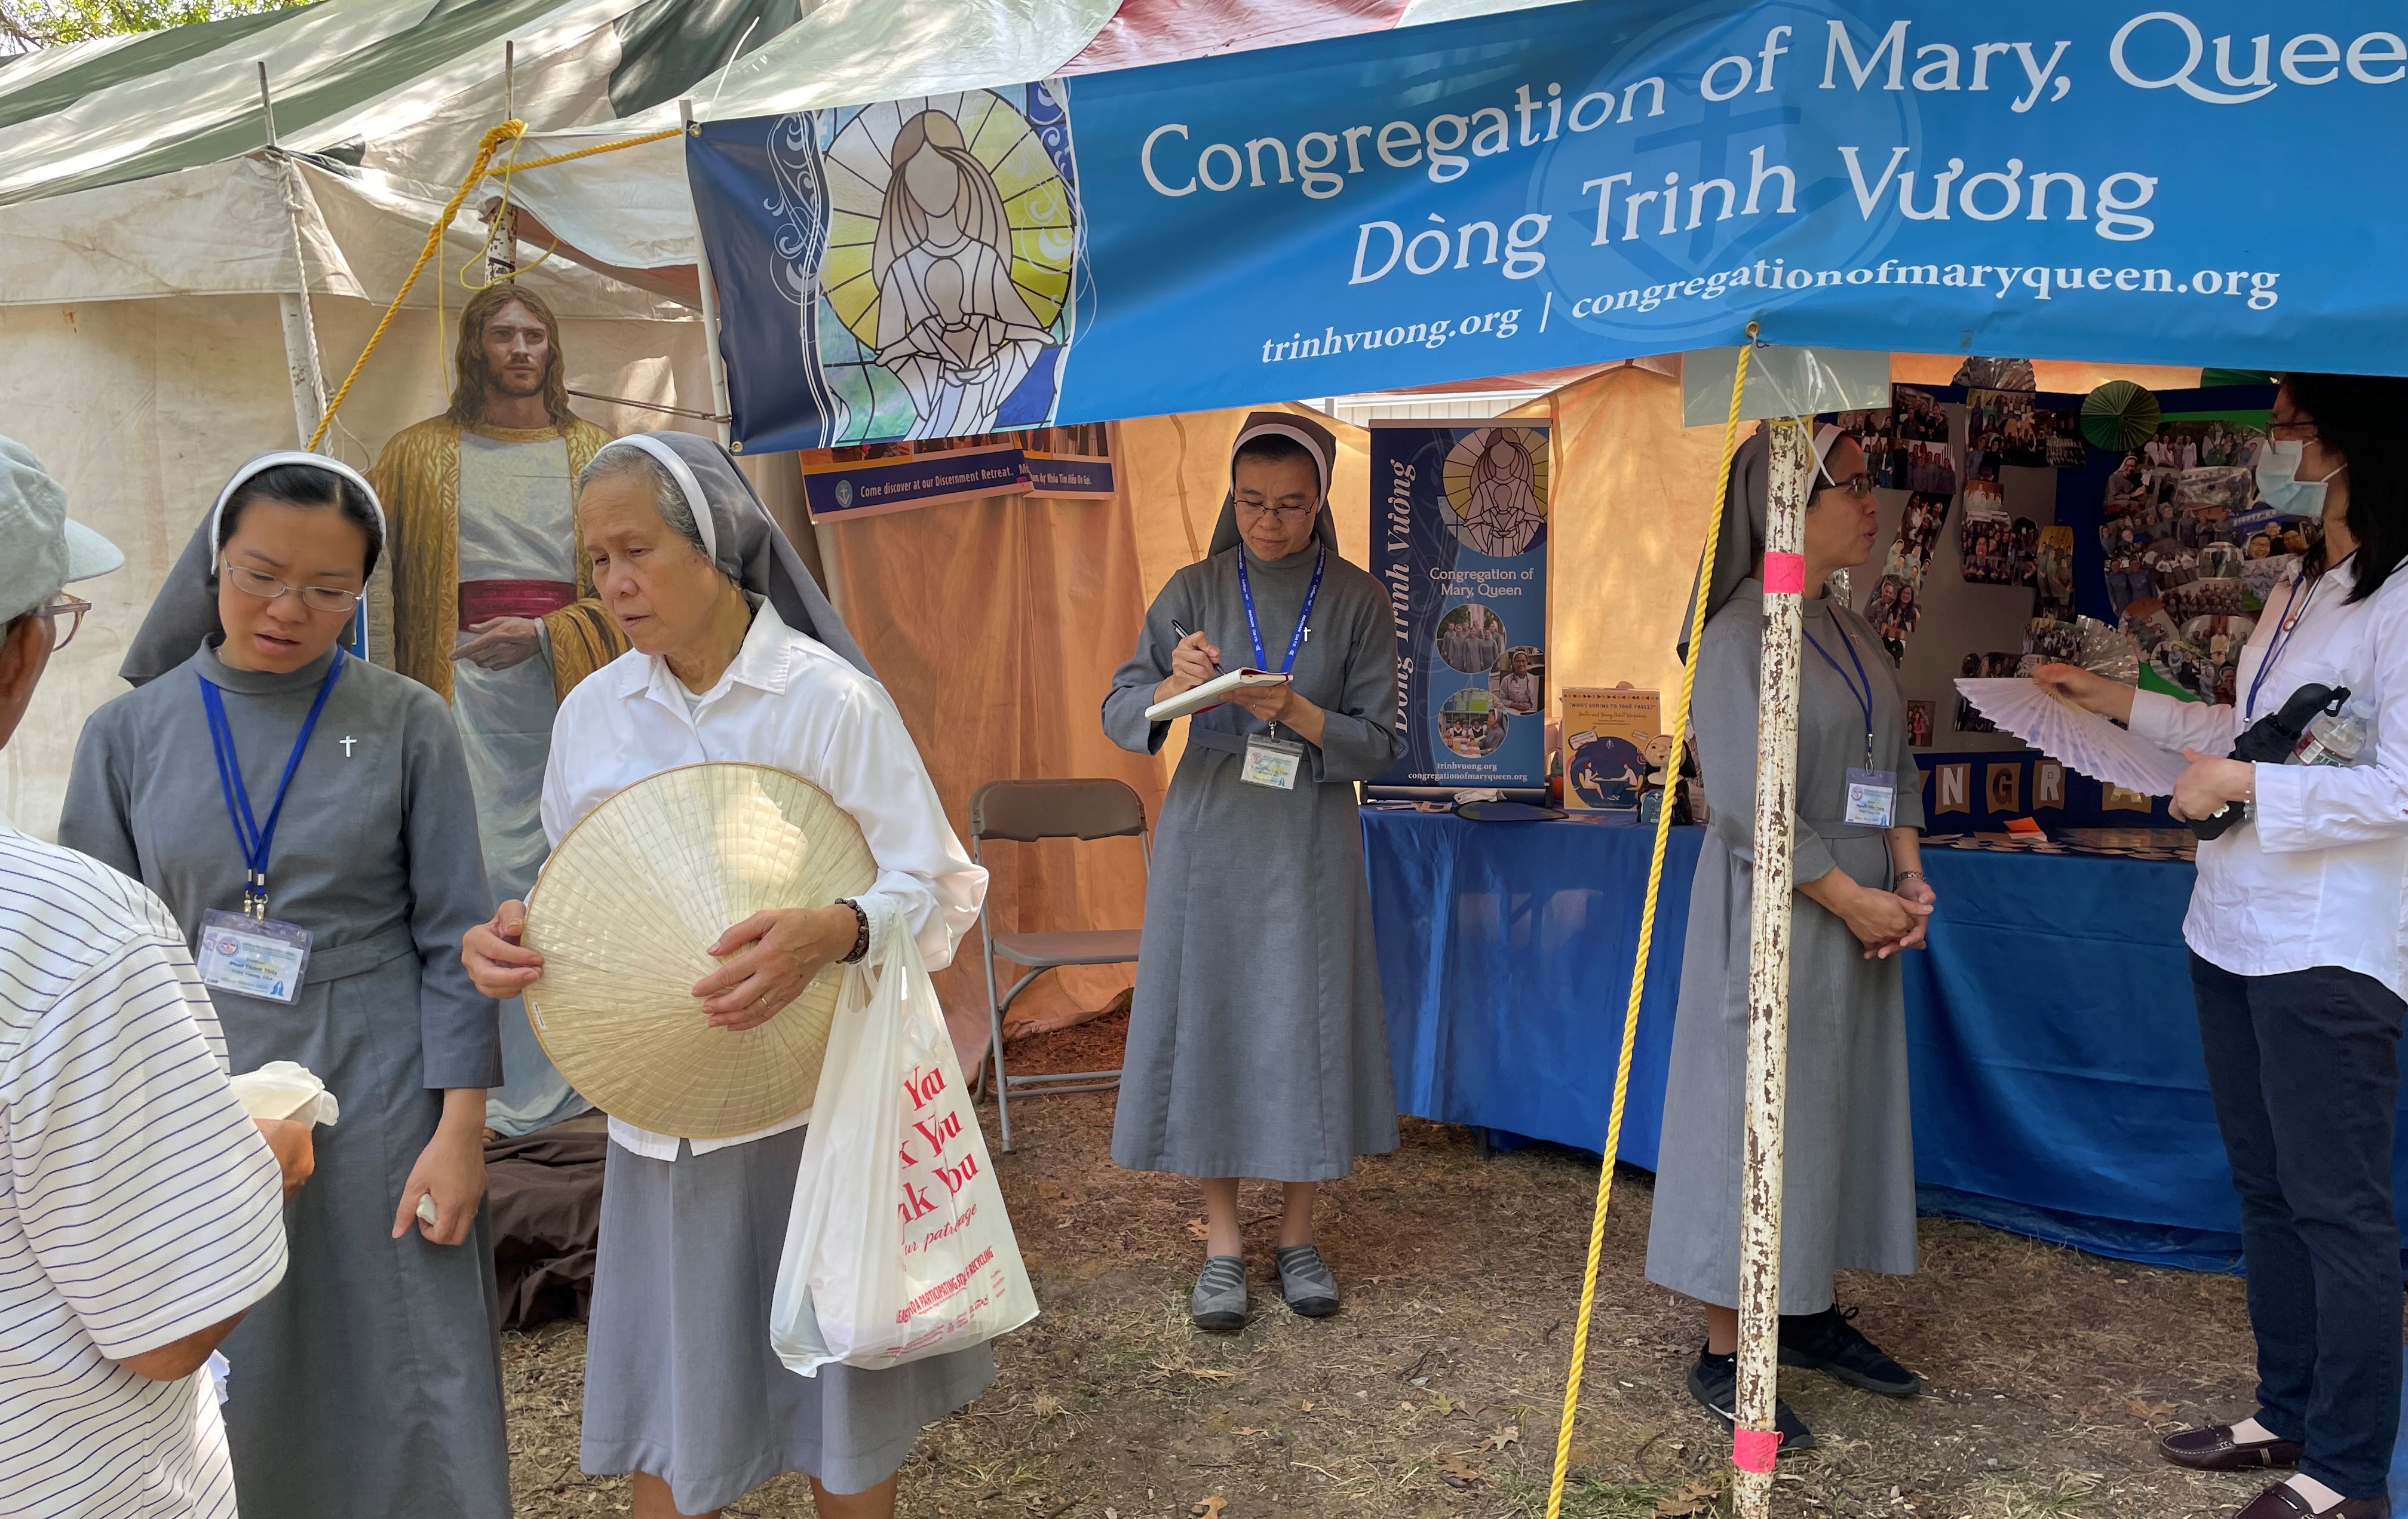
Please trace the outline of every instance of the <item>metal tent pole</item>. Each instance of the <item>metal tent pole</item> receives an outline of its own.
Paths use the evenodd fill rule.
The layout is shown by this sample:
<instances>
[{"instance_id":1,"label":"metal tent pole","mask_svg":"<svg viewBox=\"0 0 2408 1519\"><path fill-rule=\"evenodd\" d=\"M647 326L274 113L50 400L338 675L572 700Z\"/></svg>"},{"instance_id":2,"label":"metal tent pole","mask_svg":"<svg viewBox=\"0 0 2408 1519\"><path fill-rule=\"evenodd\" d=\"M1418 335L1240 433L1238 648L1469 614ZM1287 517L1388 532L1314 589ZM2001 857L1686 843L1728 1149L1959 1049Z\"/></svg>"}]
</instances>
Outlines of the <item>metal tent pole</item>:
<instances>
[{"instance_id":1,"label":"metal tent pole","mask_svg":"<svg viewBox=\"0 0 2408 1519\"><path fill-rule=\"evenodd\" d=\"M483 279L489 285L512 279L517 273L518 211L501 196L490 196L480 207L490 227ZM514 66L515 63L515 41L506 40L504 64L505 120L516 120Z\"/></svg>"},{"instance_id":2,"label":"metal tent pole","mask_svg":"<svg viewBox=\"0 0 2408 1519\"><path fill-rule=\"evenodd\" d=\"M1778 1438L1773 1432L1777 1388L1787 1021L1800 643L1804 586L1802 517L1813 466L1810 440L1800 421L1772 421L1764 574L1765 623L1762 644L1748 999L1749 1018L1740 1292L1740 1327L1734 1448L1736 1512L1740 1519L1769 1519Z\"/></svg>"},{"instance_id":3,"label":"metal tent pole","mask_svg":"<svg viewBox=\"0 0 2408 1519\"><path fill-rule=\"evenodd\" d=\"M717 437L723 447L740 448L731 443L730 415L731 411L725 365L719 339L720 327L718 303L707 246L703 240L698 208L695 211L696 239L695 259L705 339L706 359L711 390ZM681 123L689 136L695 131L690 99L680 101Z\"/></svg>"},{"instance_id":4,"label":"metal tent pole","mask_svg":"<svg viewBox=\"0 0 2408 1519\"><path fill-rule=\"evenodd\" d=\"M277 168L288 215L294 263L294 291L279 294L280 323L299 447L307 450L323 413L325 391L319 364L301 225L302 210L298 169L280 150L276 130L267 66L262 60L257 64L267 155Z\"/></svg>"}]
</instances>

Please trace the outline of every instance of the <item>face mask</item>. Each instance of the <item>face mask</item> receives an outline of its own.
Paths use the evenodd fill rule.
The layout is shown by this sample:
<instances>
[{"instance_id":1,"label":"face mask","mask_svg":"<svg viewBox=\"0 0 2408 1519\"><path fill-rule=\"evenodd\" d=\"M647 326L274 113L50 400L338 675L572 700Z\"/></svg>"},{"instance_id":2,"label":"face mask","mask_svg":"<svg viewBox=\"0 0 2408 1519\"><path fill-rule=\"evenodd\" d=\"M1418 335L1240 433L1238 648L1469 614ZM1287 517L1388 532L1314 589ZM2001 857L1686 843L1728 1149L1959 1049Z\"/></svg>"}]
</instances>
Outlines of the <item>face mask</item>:
<instances>
[{"instance_id":1,"label":"face mask","mask_svg":"<svg viewBox=\"0 0 2408 1519\"><path fill-rule=\"evenodd\" d=\"M2254 472L2261 504L2281 517L2319 518L2323 512L2329 482L2343 471L2337 468L2322 481L2301 481L2297 477L2305 445L2300 440L2268 440L2260 451Z\"/></svg>"}]
</instances>

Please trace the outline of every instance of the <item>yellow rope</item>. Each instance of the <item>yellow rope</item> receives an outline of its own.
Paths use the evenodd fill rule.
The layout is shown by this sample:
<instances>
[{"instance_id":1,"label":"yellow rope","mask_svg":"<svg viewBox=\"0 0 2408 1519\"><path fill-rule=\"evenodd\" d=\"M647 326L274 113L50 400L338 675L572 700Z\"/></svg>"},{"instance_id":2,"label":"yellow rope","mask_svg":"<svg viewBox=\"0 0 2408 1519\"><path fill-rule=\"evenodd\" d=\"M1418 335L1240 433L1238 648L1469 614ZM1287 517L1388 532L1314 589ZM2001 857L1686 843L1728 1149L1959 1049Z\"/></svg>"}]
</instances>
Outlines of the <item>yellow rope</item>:
<instances>
[{"instance_id":1,"label":"yellow rope","mask_svg":"<svg viewBox=\"0 0 2408 1519\"><path fill-rule=\"evenodd\" d=\"M1728 463L1736 439L1745 381L1758 326L1750 322L1736 367L1712 515L1709 520L1688 632L1688 649L1669 729L1674 742L1655 834L1596 1202L1546 1512L1547 1519L1560 1519L1615 1168L1672 811L1672 793L1678 782L1683 741L1691 705L1697 660L1728 485Z\"/></svg>"},{"instance_id":2,"label":"yellow rope","mask_svg":"<svg viewBox=\"0 0 2408 1519\"><path fill-rule=\"evenodd\" d=\"M683 128L670 128L650 134L518 163L512 166L515 173L563 164L608 152L646 145L682 135Z\"/></svg>"},{"instance_id":3,"label":"yellow rope","mask_svg":"<svg viewBox=\"0 0 2408 1519\"><path fill-rule=\"evenodd\" d=\"M430 230L424 247L342 383L329 402L307 447L314 451L325 436L340 408L426 265L437 257L443 237L468 194L485 178L493 157L503 142L513 142L528 130L524 122L514 118L484 133L472 165ZM543 167L653 142L681 135L680 127L512 165L513 172Z\"/></svg>"}]
</instances>

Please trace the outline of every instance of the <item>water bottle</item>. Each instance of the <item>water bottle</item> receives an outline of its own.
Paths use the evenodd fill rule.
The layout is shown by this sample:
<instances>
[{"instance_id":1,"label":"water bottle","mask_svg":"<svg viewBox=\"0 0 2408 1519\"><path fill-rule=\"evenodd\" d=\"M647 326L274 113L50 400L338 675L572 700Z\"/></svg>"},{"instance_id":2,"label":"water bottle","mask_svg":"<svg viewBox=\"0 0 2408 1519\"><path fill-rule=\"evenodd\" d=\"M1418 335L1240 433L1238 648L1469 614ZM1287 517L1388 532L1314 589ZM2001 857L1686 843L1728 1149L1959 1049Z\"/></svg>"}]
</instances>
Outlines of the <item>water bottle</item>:
<instances>
[{"instance_id":1,"label":"water bottle","mask_svg":"<svg viewBox=\"0 0 2408 1519\"><path fill-rule=\"evenodd\" d=\"M2350 766L2365 746L2369 726L2362 717L2346 713L2338 715L2328 713L2316 716L2300 738L2293 752L2293 762L2306 765Z\"/></svg>"}]
</instances>

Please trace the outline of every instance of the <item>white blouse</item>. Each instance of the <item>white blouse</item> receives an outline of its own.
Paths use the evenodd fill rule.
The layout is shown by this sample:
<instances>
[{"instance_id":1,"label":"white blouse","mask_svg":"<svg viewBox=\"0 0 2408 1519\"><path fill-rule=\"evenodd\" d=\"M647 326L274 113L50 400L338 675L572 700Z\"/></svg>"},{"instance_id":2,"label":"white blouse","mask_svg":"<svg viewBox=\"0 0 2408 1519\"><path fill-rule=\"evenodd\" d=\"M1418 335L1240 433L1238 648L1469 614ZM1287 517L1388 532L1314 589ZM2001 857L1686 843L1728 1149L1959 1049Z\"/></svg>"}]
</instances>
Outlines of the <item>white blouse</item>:
<instances>
[{"instance_id":1,"label":"white blouse","mask_svg":"<svg viewBox=\"0 0 2408 1519\"><path fill-rule=\"evenodd\" d=\"M2396 571L2373 597L2344 606L2358 580L2353 560L2334 568L2307 595L2296 576L2277 586L2243 651L2236 670L2239 707L2186 703L2157 693L2136 693L2129 727L2135 735L2171 750L2228 755L2240 734L2310 681L2351 690L2346 710L2368 722L2368 743L2354 765L2346 767L2258 764L2251 818L2198 848L2198 881L2185 924L2186 940L2200 956L2234 974L2260 977L2327 966L2359 971L2408 997L2408 570ZM2286 638L2281 622L2300 602L2297 627Z\"/></svg>"},{"instance_id":2,"label":"white blouse","mask_svg":"<svg viewBox=\"0 0 2408 1519\"><path fill-rule=\"evenodd\" d=\"M861 824L881 872L872 889L858 899L875 932L896 914L912 931L930 970L948 965L982 903L988 873L971 862L946 818L924 764L887 692L819 642L787 627L772 607L755 597L757 612L734 663L714 688L695 698L659 658L631 650L580 683L561 705L542 791L541 822L553 847L593 808L629 784L671 768L705 762L750 762L781 767L822 787ZM610 1138L637 1154L673 1162L680 1140L639 1128L611 1116ZM695 1154L764 1139L808 1124L809 1110L788 1121L739 1138L689 1140Z\"/></svg>"}]
</instances>

